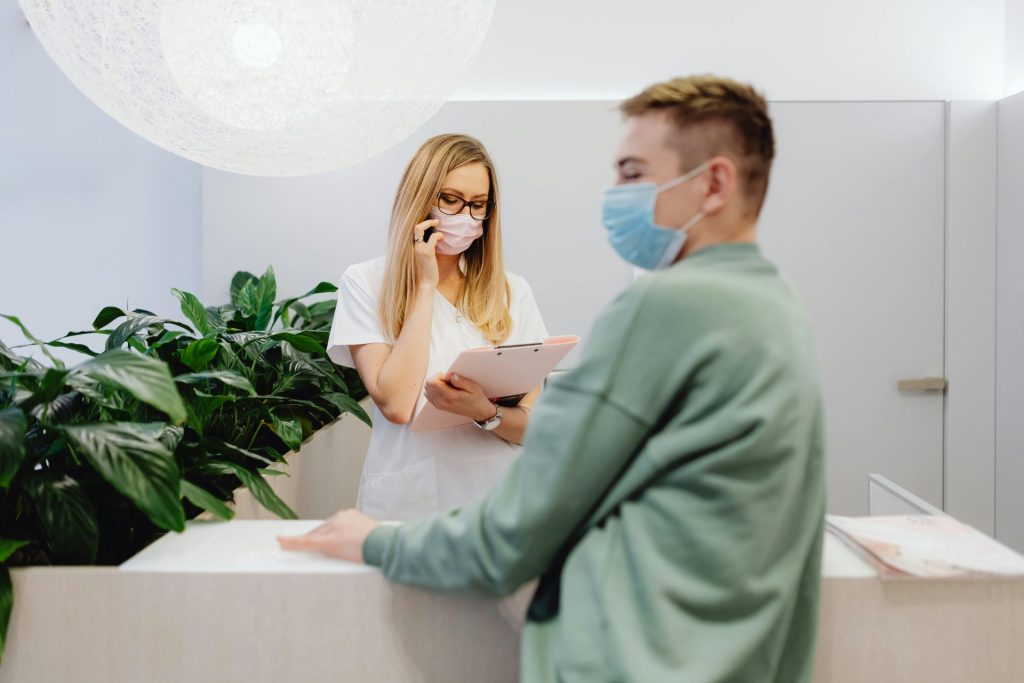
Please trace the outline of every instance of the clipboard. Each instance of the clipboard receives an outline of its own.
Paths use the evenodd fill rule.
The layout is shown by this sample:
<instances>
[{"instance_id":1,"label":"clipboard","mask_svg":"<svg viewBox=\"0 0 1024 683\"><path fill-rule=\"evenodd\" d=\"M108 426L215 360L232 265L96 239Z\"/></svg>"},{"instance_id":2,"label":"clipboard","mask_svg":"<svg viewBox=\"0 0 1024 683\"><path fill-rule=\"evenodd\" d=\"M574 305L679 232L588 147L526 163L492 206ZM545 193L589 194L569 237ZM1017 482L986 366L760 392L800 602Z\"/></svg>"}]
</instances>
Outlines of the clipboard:
<instances>
[{"instance_id":1,"label":"clipboard","mask_svg":"<svg viewBox=\"0 0 1024 683\"><path fill-rule=\"evenodd\" d=\"M555 367L581 341L578 336L550 337L543 342L495 347L490 346L471 349L461 352L445 375L457 374L479 385L487 396L501 405L516 405L521 398L540 385ZM410 430L416 432L446 429L473 423L472 418L443 411L427 403L411 423ZM511 399L514 403L501 403L501 399Z\"/></svg>"}]
</instances>

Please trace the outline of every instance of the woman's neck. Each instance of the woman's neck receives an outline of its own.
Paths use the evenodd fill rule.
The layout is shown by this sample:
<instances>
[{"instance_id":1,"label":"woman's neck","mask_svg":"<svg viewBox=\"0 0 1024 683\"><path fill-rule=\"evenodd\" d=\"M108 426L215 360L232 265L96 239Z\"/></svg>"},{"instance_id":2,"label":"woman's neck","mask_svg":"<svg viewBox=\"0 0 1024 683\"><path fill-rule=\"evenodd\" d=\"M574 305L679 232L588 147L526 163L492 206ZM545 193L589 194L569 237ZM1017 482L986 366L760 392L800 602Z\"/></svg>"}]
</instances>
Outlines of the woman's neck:
<instances>
[{"instance_id":1,"label":"woman's neck","mask_svg":"<svg viewBox=\"0 0 1024 683\"><path fill-rule=\"evenodd\" d=\"M437 254L437 258L439 278L439 284L459 282L464 277L459 266L461 255L453 255Z\"/></svg>"}]
</instances>

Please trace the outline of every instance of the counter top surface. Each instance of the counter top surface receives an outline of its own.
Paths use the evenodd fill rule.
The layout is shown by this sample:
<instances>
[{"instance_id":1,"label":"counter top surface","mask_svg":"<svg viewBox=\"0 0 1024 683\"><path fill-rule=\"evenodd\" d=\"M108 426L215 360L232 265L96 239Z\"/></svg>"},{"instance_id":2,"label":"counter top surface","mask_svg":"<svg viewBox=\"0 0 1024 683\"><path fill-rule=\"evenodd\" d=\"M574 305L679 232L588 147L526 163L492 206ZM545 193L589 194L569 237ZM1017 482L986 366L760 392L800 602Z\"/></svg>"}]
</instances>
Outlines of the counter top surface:
<instances>
[{"instance_id":1,"label":"counter top surface","mask_svg":"<svg viewBox=\"0 0 1024 683\"><path fill-rule=\"evenodd\" d=\"M362 573L376 571L372 568L340 561L317 554L280 550L276 540L277 535L295 535L305 533L322 522L318 520L238 520L229 522L189 522L186 531L180 534L169 533L120 566L120 571L236 573L240 572L295 573ZM826 534L822 570L824 578L868 578L876 576L876 572L855 553L830 534Z\"/></svg>"},{"instance_id":2,"label":"counter top surface","mask_svg":"<svg viewBox=\"0 0 1024 683\"><path fill-rule=\"evenodd\" d=\"M305 533L321 523L317 520L239 520L228 522L189 522L185 531L181 534L169 533L121 565L119 570L136 572L273 573L357 573L374 572L373 568L341 561L318 554L281 550L276 540L277 535L296 535Z\"/></svg>"}]
</instances>

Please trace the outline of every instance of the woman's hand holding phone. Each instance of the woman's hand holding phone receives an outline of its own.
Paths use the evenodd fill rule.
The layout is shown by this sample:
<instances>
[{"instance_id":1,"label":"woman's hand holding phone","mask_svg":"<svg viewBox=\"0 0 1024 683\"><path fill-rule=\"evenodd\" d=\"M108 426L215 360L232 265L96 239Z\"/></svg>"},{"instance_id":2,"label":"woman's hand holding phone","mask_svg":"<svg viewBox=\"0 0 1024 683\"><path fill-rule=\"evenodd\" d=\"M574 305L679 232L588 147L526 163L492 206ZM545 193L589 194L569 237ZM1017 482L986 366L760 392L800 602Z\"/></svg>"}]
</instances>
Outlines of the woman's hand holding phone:
<instances>
[{"instance_id":1,"label":"woman's hand holding phone","mask_svg":"<svg viewBox=\"0 0 1024 683\"><path fill-rule=\"evenodd\" d=\"M428 219L414 226L414 263L417 286L422 287L437 287L439 279L439 274L435 250L437 243L443 239L443 235L436 230L440 222L435 219Z\"/></svg>"}]
</instances>

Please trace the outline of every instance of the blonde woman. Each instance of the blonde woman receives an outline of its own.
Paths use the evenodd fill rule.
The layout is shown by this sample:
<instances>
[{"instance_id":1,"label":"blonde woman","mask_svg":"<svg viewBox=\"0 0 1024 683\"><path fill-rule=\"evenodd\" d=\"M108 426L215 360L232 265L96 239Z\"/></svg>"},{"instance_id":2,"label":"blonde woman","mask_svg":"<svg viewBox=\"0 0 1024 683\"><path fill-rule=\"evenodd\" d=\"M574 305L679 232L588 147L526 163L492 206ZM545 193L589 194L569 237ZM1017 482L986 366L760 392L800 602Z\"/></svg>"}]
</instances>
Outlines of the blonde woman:
<instances>
[{"instance_id":1,"label":"blonde woman","mask_svg":"<svg viewBox=\"0 0 1024 683\"><path fill-rule=\"evenodd\" d=\"M335 362L356 367L375 404L374 425L360 486L358 508L379 519L409 520L460 507L481 498L496 484L518 452L539 387L514 407L495 406L472 381L443 375L462 350L488 345L540 342L548 335L527 281L504 270L498 184L494 165L480 141L465 135L440 135L426 141L407 165L393 205L386 256L349 267L343 275L328 351ZM408 425L427 401L441 409L472 418L475 423L439 431L411 432Z\"/></svg>"}]
</instances>

